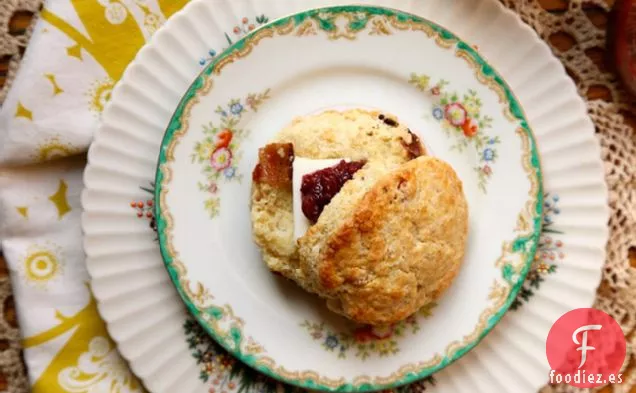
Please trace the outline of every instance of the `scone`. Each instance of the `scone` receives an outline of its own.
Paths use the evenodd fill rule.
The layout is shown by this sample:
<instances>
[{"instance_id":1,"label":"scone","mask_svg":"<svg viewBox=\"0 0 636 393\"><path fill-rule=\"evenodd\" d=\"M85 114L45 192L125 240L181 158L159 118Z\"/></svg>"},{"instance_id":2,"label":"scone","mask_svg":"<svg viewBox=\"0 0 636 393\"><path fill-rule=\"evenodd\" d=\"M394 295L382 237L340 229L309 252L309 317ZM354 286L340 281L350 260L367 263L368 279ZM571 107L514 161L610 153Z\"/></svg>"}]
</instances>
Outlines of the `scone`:
<instances>
[{"instance_id":1,"label":"scone","mask_svg":"<svg viewBox=\"0 0 636 393\"><path fill-rule=\"evenodd\" d=\"M315 115L297 118L288 126L279 132L268 146L263 147L259 152L259 162L254 170L251 194L251 215L254 241L261 248L264 261L271 270L295 281L302 285L304 281L303 273L300 269L296 244L293 233L294 222L292 206L291 173L291 163L295 156L317 159L338 158L346 157L355 160L363 160L367 162L381 162L387 166L396 167L425 153L425 149L417 137L407 128L399 124L394 116L380 112L355 109L344 111L328 111Z\"/></svg>"},{"instance_id":2,"label":"scone","mask_svg":"<svg viewBox=\"0 0 636 393\"><path fill-rule=\"evenodd\" d=\"M306 290L325 298L330 309L356 322L377 325L391 324L406 318L428 303L438 298L456 276L464 255L468 228L468 210L461 182L452 168L441 160L427 157L419 139L391 115L363 110L351 110L346 112L328 111L318 115L299 118L279 133L271 143L259 150L259 160L253 172L251 215L255 242L261 247L264 261L271 270L292 280ZM304 235L295 241L292 182L294 160L299 157L313 159L346 158L350 160L303 177L302 191L303 211L312 224ZM314 190L329 195L306 200L305 190ZM305 211L305 201L322 204Z\"/></svg>"},{"instance_id":3,"label":"scone","mask_svg":"<svg viewBox=\"0 0 636 393\"><path fill-rule=\"evenodd\" d=\"M347 182L324 210L317 222L299 240L299 257L304 287L327 299L329 308L357 322L375 325L393 323L411 315L424 305L433 301L448 287L459 270L464 254L468 228L468 209L460 180L449 165L438 159L424 156L415 159L387 172L381 163L376 166L371 163Z\"/></svg>"}]
</instances>

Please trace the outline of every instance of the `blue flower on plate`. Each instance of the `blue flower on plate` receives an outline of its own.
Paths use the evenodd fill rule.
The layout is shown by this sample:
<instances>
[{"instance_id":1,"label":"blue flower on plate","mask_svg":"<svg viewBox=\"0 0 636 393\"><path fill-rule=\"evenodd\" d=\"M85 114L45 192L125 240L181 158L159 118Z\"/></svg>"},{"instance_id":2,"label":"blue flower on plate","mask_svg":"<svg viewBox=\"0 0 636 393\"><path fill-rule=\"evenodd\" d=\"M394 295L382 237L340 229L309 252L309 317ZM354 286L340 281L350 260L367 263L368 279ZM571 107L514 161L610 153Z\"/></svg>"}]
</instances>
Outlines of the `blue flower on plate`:
<instances>
[{"instance_id":1,"label":"blue flower on plate","mask_svg":"<svg viewBox=\"0 0 636 393\"><path fill-rule=\"evenodd\" d=\"M214 49L212 49L209 51L209 55L212 57L215 57L217 53Z\"/></svg>"},{"instance_id":2,"label":"blue flower on plate","mask_svg":"<svg viewBox=\"0 0 636 393\"><path fill-rule=\"evenodd\" d=\"M495 156L495 151L490 148L488 148L483 151L483 159L486 161L491 161L493 160Z\"/></svg>"},{"instance_id":3,"label":"blue flower on plate","mask_svg":"<svg viewBox=\"0 0 636 393\"><path fill-rule=\"evenodd\" d=\"M199 61L199 63L200 65L204 65L206 61L204 58L201 58Z\"/></svg>"},{"instance_id":4,"label":"blue flower on plate","mask_svg":"<svg viewBox=\"0 0 636 393\"><path fill-rule=\"evenodd\" d=\"M336 348L339 344L339 341L337 337L333 335L328 335L326 338L324 343L327 348L332 349Z\"/></svg>"},{"instance_id":5,"label":"blue flower on plate","mask_svg":"<svg viewBox=\"0 0 636 393\"><path fill-rule=\"evenodd\" d=\"M242 105L239 103L234 103L230 106L230 110L234 115L238 115L241 114L244 109Z\"/></svg>"},{"instance_id":6,"label":"blue flower on plate","mask_svg":"<svg viewBox=\"0 0 636 393\"><path fill-rule=\"evenodd\" d=\"M439 120L443 119L444 115L444 114L443 110L439 107L434 107L432 113L434 118L438 120Z\"/></svg>"},{"instance_id":7,"label":"blue flower on plate","mask_svg":"<svg viewBox=\"0 0 636 393\"><path fill-rule=\"evenodd\" d=\"M560 198L559 197L558 195L553 195L552 198L554 202L558 202Z\"/></svg>"},{"instance_id":8,"label":"blue flower on plate","mask_svg":"<svg viewBox=\"0 0 636 393\"><path fill-rule=\"evenodd\" d=\"M228 179L230 179L234 177L236 173L236 169L233 167L229 167L224 170L224 176Z\"/></svg>"},{"instance_id":9,"label":"blue flower on plate","mask_svg":"<svg viewBox=\"0 0 636 393\"><path fill-rule=\"evenodd\" d=\"M488 140L488 144L491 145L495 144L497 142L496 138L491 138Z\"/></svg>"}]
</instances>

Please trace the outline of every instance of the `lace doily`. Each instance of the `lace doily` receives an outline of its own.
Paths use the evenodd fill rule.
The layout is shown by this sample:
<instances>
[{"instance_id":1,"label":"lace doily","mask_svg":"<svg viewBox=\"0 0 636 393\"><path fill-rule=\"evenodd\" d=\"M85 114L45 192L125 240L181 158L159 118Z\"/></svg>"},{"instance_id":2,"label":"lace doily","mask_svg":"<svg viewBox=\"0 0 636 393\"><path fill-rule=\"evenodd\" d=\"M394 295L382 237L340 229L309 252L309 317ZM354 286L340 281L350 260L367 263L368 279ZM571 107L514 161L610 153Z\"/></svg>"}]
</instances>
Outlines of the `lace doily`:
<instances>
[{"instance_id":1,"label":"lace doily","mask_svg":"<svg viewBox=\"0 0 636 393\"><path fill-rule=\"evenodd\" d=\"M0 390L12 393L28 393L30 389L21 355L20 334L16 320L10 281L6 264L0 254ZM4 84L0 83L0 105L2 104L20 63L20 60L29 40L34 23L30 23L29 27L25 29L15 29L14 17L24 20L36 19L32 17L40 8L43 0L0 0L0 55L1 69L6 72L6 78Z\"/></svg>"},{"instance_id":2,"label":"lace doily","mask_svg":"<svg viewBox=\"0 0 636 393\"><path fill-rule=\"evenodd\" d=\"M25 367L22 362L20 343L20 337L15 315L15 311L8 272L5 262L0 254L0 391L5 391L13 393L28 393L29 387Z\"/></svg>"},{"instance_id":3,"label":"lace doily","mask_svg":"<svg viewBox=\"0 0 636 393\"><path fill-rule=\"evenodd\" d=\"M606 178L610 192L609 201L611 209L610 228L610 239L607 246L607 256L602 283L594 306L610 314L621 324L628 340L626 361L624 367L623 384L614 386L615 393L628 393L636 384L635 358L636 354L636 269L630 265L630 257L636 264L636 133L633 127L636 122L636 99L630 96L622 87L606 62L606 31L610 6L606 0L583 1L572 0L560 12L549 12L550 6L558 7L564 1L513 0L501 0L503 4L515 11L551 46L555 55L560 59L575 82L579 92L586 100L589 113L596 126L597 136L600 142L606 170ZM546 386L542 392L580 392L587 391L565 385Z\"/></svg>"},{"instance_id":4,"label":"lace doily","mask_svg":"<svg viewBox=\"0 0 636 393\"><path fill-rule=\"evenodd\" d=\"M611 218L609 222L610 234L603 280L594 306L612 315L622 326L628 341L627 356L623 371L623 384L614 386L612 391L619 393L629 393L636 385L636 158L636 99L625 91L605 60L607 16L613 0L499 0L506 6L518 13L551 47L577 85L579 92L586 100L589 113L595 124L606 167L606 177L610 191ZM0 385L4 374L9 392L28 392L28 387L19 353L18 329L5 320L11 295L7 276L0 274L0 309L4 317L0 319ZM30 35L30 28L23 34L16 35L9 32L9 21L17 10L36 12L43 0L1 0L0 5L0 55L5 61L10 58L6 81L0 92L0 104L10 86L24 48ZM564 393L589 391L565 385L544 386L542 393Z\"/></svg>"},{"instance_id":5,"label":"lace doily","mask_svg":"<svg viewBox=\"0 0 636 393\"><path fill-rule=\"evenodd\" d=\"M10 26L13 18L17 16L21 13L25 13L30 16L38 12L41 7L43 0L2 0L0 3L0 58L3 64L7 68L5 84L0 84L0 106L3 101L11 85L14 77L19 65L20 60L30 38L34 23L31 23L29 27L23 31L14 31Z\"/></svg>"}]
</instances>

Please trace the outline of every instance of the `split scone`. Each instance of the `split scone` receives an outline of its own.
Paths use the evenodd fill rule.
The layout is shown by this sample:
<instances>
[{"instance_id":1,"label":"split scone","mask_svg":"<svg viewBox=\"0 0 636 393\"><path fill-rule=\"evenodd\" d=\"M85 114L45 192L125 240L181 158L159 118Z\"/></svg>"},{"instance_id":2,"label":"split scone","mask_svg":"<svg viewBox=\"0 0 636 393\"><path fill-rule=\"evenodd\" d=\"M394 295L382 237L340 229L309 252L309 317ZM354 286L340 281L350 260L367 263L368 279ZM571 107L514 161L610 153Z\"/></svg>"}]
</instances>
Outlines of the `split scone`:
<instances>
[{"instance_id":1,"label":"split scone","mask_svg":"<svg viewBox=\"0 0 636 393\"><path fill-rule=\"evenodd\" d=\"M330 309L356 322L376 325L396 322L407 317L438 297L450 284L457 273L463 258L467 235L468 210L461 183L453 169L441 160L425 156L425 150L418 138L392 116L362 109L342 112L331 111L298 119L278 134L274 141L259 151L259 162L253 172L251 216L255 242L262 248L264 261L270 269L294 281L304 289L325 298ZM304 175L294 191L294 159L337 159L334 164ZM302 216L311 223L305 233L298 235L298 209L294 215L294 198L302 199Z\"/></svg>"},{"instance_id":2,"label":"split scone","mask_svg":"<svg viewBox=\"0 0 636 393\"><path fill-rule=\"evenodd\" d=\"M279 133L270 144L259 150L259 162L253 172L253 180L251 194L251 217L254 239L262 251L264 261L271 270L298 282L302 282L302 273L299 268L296 239L294 237L294 226L292 182L292 164L295 156L314 159L347 158L354 160L362 160L382 162L388 165L398 166L424 153L424 148L417 137L398 123L394 117L383 113L361 110L327 111L317 115L297 118Z\"/></svg>"}]
</instances>

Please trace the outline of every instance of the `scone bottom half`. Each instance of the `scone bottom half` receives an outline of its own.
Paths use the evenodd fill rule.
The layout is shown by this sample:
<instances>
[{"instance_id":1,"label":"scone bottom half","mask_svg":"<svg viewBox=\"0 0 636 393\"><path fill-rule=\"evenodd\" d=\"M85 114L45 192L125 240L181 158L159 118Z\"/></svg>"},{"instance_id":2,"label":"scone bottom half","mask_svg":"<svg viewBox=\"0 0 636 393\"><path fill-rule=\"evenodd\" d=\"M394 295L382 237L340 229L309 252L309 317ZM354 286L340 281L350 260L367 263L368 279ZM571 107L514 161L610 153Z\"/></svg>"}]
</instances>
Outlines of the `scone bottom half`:
<instances>
[{"instance_id":1,"label":"scone bottom half","mask_svg":"<svg viewBox=\"0 0 636 393\"><path fill-rule=\"evenodd\" d=\"M291 129L283 130L276 139L259 150L259 160L253 172L251 215L255 242L261 248L264 261L270 270L295 282L304 289L325 298L329 309L359 323L377 325L393 324L408 317L427 304L436 300L448 287L456 275L463 258L467 234L467 207L461 183L453 169L443 161L428 156L420 140L393 117L376 112L350 111L316 119L317 130L309 129L317 134L307 138L293 132L293 126L300 124L299 130L307 132L306 119L294 121ZM304 175L299 193L302 199L302 212L311 222L307 232L296 240L294 236L294 191L292 185L294 163L297 151L308 152L316 139L329 141L332 123L344 125L348 118L372 128L379 137L385 139L393 127L402 137L366 143L369 151L341 149L341 160L335 164ZM393 154L385 160L373 155L380 143L394 143L388 148L379 146ZM311 154L310 159L337 158ZM351 141L357 136L350 132L347 136ZM359 132L369 135L366 129L360 127ZM337 142L325 148L328 153ZM370 115L379 127L369 120Z\"/></svg>"}]
</instances>

